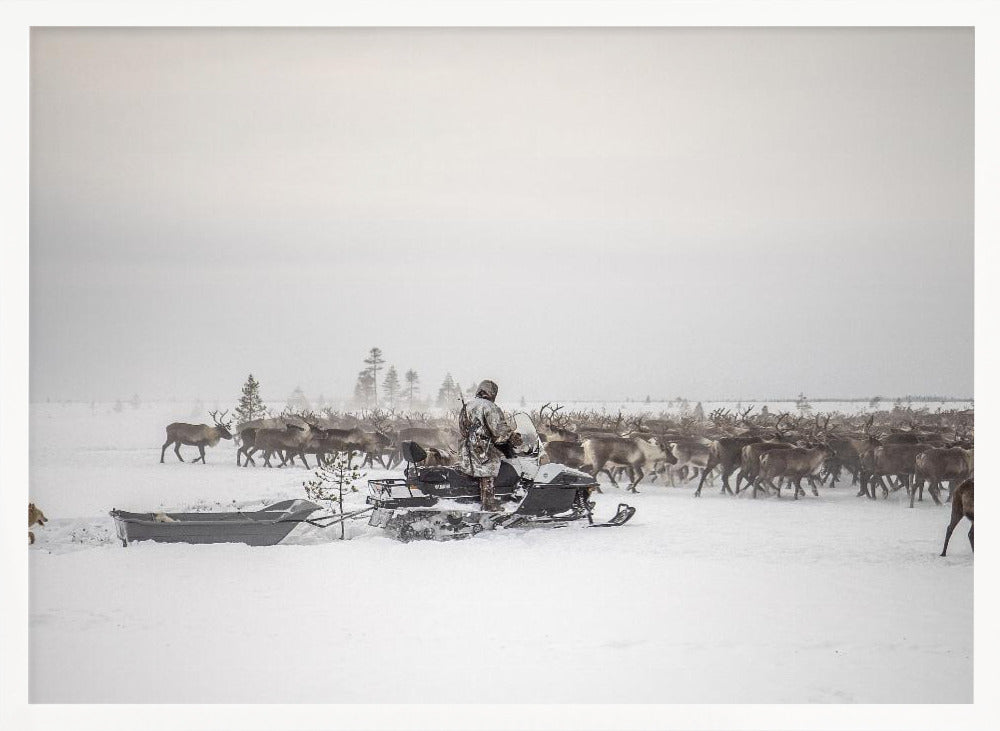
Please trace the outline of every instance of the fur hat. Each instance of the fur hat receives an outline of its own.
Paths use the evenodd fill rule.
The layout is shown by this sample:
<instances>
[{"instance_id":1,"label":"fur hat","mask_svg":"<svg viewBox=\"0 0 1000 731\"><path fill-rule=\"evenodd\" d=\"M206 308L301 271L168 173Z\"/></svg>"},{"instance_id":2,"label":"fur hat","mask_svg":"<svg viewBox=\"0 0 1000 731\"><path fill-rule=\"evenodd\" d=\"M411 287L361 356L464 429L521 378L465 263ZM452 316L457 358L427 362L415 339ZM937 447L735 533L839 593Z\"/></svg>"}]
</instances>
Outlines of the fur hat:
<instances>
[{"instance_id":1,"label":"fur hat","mask_svg":"<svg viewBox=\"0 0 1000 731\"><path fill-rule=\"evenodd\" d=\"M496 383L490 380L484 380L478 385L476 395L478 397L486 398L491 401L495 401L498 391L498 387Z\"/></svg>"}]
</instances>

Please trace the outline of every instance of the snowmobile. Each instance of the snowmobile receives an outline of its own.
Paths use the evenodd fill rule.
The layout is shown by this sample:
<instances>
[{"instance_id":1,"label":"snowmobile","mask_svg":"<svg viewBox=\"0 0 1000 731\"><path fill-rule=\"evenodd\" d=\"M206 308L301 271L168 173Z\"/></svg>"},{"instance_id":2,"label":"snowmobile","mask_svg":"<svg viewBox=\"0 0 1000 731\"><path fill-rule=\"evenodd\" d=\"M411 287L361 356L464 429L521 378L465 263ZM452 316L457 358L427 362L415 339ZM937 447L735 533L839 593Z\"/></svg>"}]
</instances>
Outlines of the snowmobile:
<instances>
[{"instance_id":1,"label":"snowmobile","mask_svg":"<svg viewBox=\"0 0 1000 731\"><path fill-rule=\"evenodd\" d=\"M455 467L426 466L426 451L416 442L403 442L400 449L407 465L402 478L374 479L368 481L370 494L366 502L374 508L368 525L383 528L391 537L404 542L415 540L446 540L467 538L488 530L548 525L560 527L585 518L589 527L608 527L625 525L637 510L622 502L613 518L605 522L595 522L592 511L595 505L588 498L598 484L595 478L588 474L561 464L540 465L541 442L528 414L518 412L509 417L512 429L521 436L520 446L501 445L502 457L499 473L494 480L494 492L503 509L499 512L487 512L477 508L480 503L480 482Z\"/></svg>"}]
</instances>

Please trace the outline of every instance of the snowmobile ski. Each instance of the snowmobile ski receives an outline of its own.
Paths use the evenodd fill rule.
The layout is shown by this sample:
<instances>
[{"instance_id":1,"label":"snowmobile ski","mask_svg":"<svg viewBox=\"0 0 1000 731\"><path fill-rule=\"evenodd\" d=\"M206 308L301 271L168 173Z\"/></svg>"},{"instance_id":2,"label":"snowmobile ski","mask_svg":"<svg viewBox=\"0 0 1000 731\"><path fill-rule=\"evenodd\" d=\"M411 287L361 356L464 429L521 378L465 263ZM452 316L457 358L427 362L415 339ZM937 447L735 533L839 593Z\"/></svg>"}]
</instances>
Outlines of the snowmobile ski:
<instances>
[{"instance_id":1,"label":"snowmobile ski","mask_svg":"<svg viewBox=\"0 0 1000 731\"><path fill-rule=\"evenodd\" d=\"M614 527L621 526L628 522L636 513L636 508L621 502L615 515L607 521L599 523L592 523L587 527Z\"/></svg>"}]
</instances>

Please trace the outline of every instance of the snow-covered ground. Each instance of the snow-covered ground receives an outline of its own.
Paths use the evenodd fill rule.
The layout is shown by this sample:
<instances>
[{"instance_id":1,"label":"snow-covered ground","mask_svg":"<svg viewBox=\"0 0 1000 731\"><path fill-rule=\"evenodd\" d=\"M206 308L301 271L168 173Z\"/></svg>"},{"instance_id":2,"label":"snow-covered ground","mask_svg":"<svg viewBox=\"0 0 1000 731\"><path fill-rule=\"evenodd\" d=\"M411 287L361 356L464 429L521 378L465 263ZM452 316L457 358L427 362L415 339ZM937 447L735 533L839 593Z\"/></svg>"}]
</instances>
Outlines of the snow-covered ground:
<instances>
[{"instance_id":1,"label":"snow-covered ground","mask_svg":"<svg viewBox=\"0 0 1000 731\"><path fill-rule=\"evenodd\" d=\"M336 541L337 531L299 528L280 546L134 544L125 550L114 539L110 508L178 510L257 506L302 494L306 469L238 469L230 442L208 451L207 466L158 461L165 423L189 418L185 405L154 404L115 413L106 405L32 405L31 497L49 517L30 553L30 698L32 702L511 702L523 703L728 702L972 702L973 560L963 523L956 532L947 558L938 558L949 511L925 501L910 511L899 494L872 504L846 484L803 499L733 499L707 487L701 500L692 499L693 487L646 486L628 498L610 487L598 499L598 515L609 516L622 498L639 508L625 528L590 530L579 527L493 532L466 541L399 544L361 523L352 527L350 541Z\"/></svg>"}]
</instances>

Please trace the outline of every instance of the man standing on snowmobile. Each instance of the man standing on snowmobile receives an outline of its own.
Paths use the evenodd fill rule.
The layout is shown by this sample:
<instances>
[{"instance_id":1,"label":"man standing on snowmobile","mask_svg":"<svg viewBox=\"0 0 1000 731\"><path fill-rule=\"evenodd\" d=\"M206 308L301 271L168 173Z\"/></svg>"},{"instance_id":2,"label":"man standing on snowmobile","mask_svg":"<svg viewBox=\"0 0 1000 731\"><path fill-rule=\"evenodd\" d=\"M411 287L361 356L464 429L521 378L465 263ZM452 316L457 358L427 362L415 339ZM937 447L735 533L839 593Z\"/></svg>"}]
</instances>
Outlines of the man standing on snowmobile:
<instances>
[{"instance_id":1,"label":"man standing on snowmobile","mask_svg":"<svg viewBox=\"0 0 1000 731\"><path fill-rule=\"evenodd\" d=\"M494 494L494 479L499 472L502 455L496 445L509 444L516 447L520 435L511 429L502 411L495 403L499 388L493 381L484 380L478 386L475 398L464 404L459 417L461 440L457 469L479 479L482 505L484 511L496 511L501 510Z\"/></svg>"}]
</instances>

